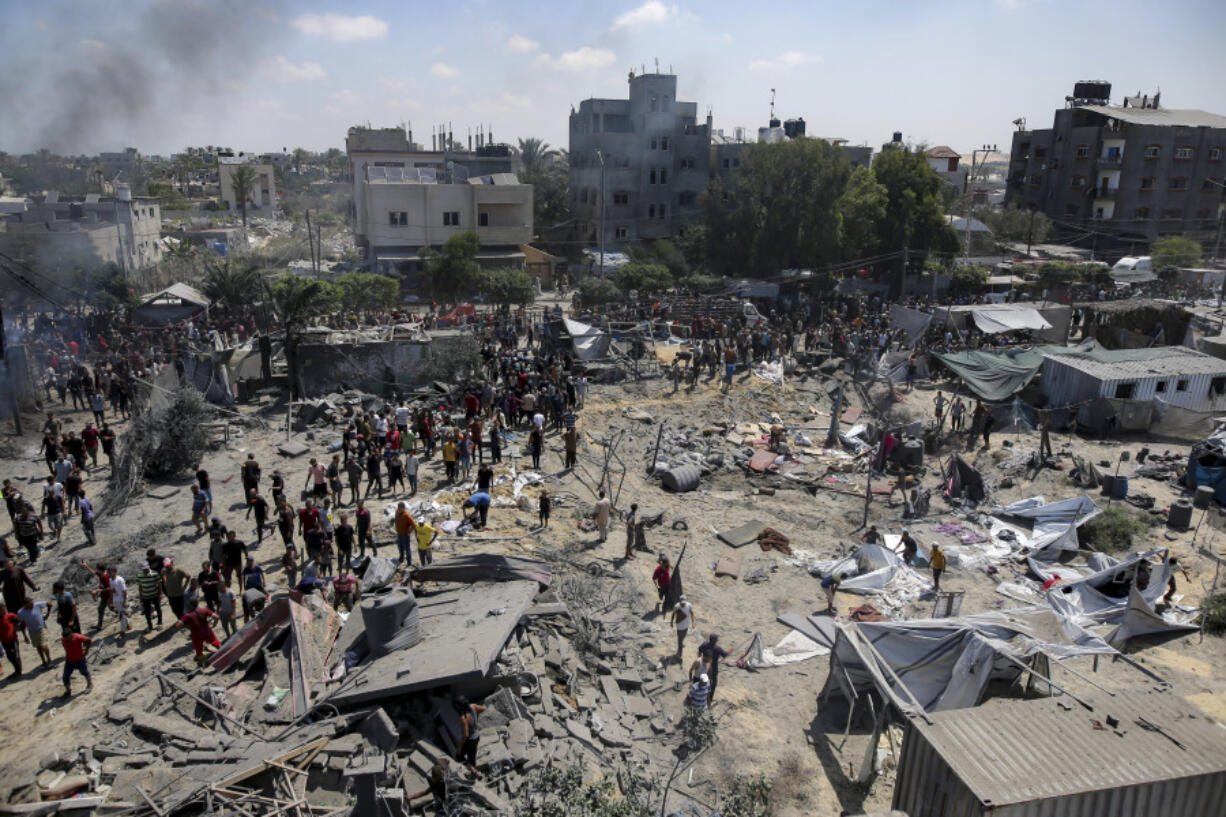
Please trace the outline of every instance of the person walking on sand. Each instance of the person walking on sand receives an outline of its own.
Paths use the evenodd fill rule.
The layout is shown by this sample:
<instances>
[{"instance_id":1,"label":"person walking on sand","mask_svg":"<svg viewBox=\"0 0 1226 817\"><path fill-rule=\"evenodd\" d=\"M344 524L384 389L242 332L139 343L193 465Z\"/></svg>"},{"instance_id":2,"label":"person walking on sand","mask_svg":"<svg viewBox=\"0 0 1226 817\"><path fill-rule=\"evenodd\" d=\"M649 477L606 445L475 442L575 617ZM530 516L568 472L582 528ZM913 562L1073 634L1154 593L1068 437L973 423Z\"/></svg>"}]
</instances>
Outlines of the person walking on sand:
<instances>
[{"instance_id":1,"label":"person walking on sand","mask_svg":"<svg viewBox=\"0 0 1226 817\"><path fill-rule=\"evenodd\" d=\"M677 641L677 654L678 664L682 660L684 642L689 631L695 627L696 619L692 606L688 601L687 597L683 594L679 598L678 602L672 613L671 622L675 626Z\"/></svg>"},{"instance_id":2,"label":"person walking on sand","mask_svg":"<svg viewBox=\"0 0 1226 817\"><path fill-rule=\"evenodd\" d=\"M602 489L598 495L598 500L594 507L594 518L599 534L599 543L606 543L608 536L608 525L612 506L610 500L606 498L605 493Z\"/></svg>"},{"instance_id":3,"label":"person walking on sand","mask_svg":"<svg viewBox=\"0 0 1226 817\"><path fill-rule=\"evenodd\" d=\"M946 556L944 552L938 544L934 543L931 547L930 556L930 564L933 576L934 592L939 594L941 576L946 568Z\"/></svg>"},{"instance_id":4,"label":"person walking on sand","mask_svg":"<svg viewBox=\"0 0 1226 817\"><path fill-rule=\"evenodd\" d=\"M663 605L668 588L671 582L671 571L670 562L667 556L660 554L658 558L658 563L656 568L654 569L652 579L657 591L658 598L657 607L661 607Z\"/></svg>"},{"instance_id":5,"label":"person walking on sand","mask_svg":"<svg viewBox=\"0 0 1226 817\"><path fill-rule=\"evenodd\" d=\"M86 658L93 640L67 627L63 627L61 641L65 654L65 661L63 673L64 697L71 697L71 677L74 672L79 672L87 681L85 692L89 694L93 689L92 680Z\"/></svg>"}]
</instances>

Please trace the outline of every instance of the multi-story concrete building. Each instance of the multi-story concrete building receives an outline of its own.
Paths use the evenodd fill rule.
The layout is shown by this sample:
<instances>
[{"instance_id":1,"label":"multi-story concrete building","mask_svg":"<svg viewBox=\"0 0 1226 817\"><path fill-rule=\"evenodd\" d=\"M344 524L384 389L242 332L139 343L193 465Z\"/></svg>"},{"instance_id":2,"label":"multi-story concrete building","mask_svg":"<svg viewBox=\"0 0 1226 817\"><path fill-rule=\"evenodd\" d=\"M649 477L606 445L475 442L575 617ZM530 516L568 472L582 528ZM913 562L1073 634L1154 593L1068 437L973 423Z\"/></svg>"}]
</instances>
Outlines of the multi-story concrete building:
<instances>
[{"instance_id":1,"label":"multi-story concrete building","mask_svg":"<svg viewBox=\"0 0 1226 817\"><path fill-rule=\"evenodd\" d=\"M412 272L421 270L420 250L441 245L451 236L466 231L475 231L481 244L477 261L486 266L523 266L525 257L521 247L533 238L533 188L517 180L518 159L507 145L486 144L484 135L473 151L433 149L428 151L412 142L404 128L373 129L350 128L346 142L353 182L353 220L356 242L366 250L367 259L382 269ZM451 143L436 136L435 148Z\"/></svg>"},{"instance_id":2,"label":"multi-story concrete building","mask_svg":"<svg viewBox=\"0 0 1226 817\"><path fill-rule=\"evenodd\" d=\"M1158 95L1125 98L1120 106L1110 105L1110 82L1079 82L1064 108L1055 112L1053 127L1046 129L1021 129L1014 133L1005 200L1008 205L1035 209L1049 216L1061 235L1092 233L1101 252L1122 251L1168 234L1194 234L1208 239L1215 232L1226 209L1226 117L1199 110L1161 108Z\"/></svg>"},{"instance_id":3,"label":"multi-story concrete building","mask_svg":"<svg viewBox=\"0 0 1226 817\"><path fill-rule=\"evenodd\" d=\"M257 156L240 153L236 155L218 154L218 174L220 186L220 197L227 208L236 212L239 208L237 199L234 192L233 177L238 168L244 166L250 167L256 175L256 181L248 198L248 209L274 208L276 203L276 188L275 171L273 165L261 162Z\"/></svg>"},{"instance_id":4,"label":"multi-story concrete building","mask_svg":"<svg viewBox=\"0 0 1226 817\"><path fill-rule=\"evenodd\" d=\"M161 259L161 217L158 199L153 197L133 197L127 184L117 184L115 197L101 197L93 193L81 198L62 198L53 191L44 196L27 198L21 208L5 208L6 214L0 222L0 245L6 253L19 256L50 277L73 274L74 268L90 268L100 263L115 263L128 274L154 267Z\"/></svg>"},{"instance_id":5,"label":"multi-story concrete building","mask_svg":"<svg viewBox=\"0 0 1226 817\"><path fill-rule=\"evenodd\" d=\"M606 246L670 237L699 216L699 197L708 188L711 153L711 116L701 124L697 121L697 103L677 100L677 78L674 74L629 73L629 99L586 99L571 113L569 123L570 193L577 238L585 242L603 242ZM602 214L606 235L599 236Z\"/></svg>"}]
</instances>

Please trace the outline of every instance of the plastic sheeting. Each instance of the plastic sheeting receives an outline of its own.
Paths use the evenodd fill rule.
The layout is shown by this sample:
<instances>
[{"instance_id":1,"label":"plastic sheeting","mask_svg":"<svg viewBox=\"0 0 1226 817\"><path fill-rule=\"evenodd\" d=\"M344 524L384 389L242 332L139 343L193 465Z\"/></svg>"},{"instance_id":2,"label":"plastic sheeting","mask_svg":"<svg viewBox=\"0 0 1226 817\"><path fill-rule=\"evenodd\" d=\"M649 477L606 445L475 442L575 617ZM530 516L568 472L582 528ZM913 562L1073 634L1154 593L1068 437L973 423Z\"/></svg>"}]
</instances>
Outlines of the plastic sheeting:
<instances>
[{"instance_id":1,"label":"plastic sheeting","mask_svg":"<svg viewBox=\"0 0 1226 817\"><path fill-rule=\"evenodd\" d=\"M890 549L879 545L862 545L848 557L838 560L817 562L810 569L811 573L845 575L849 576L841 582L839 589L846 592L867 593L883 589L890 581L903 563L900 557Z\"/></svg>"},{"instance_id":2,"label":"plastic sheeting","mask_svg":"<svg viewBox=\"0 0 1226 817\"><path fill-rule=\"evenodd\" d=\"M1051 329L1052 325L1034 308L1017 306L1019 307L997 308L973 311L972 316L978 328L986 334L991 334L1023 330L1040 330Z\"/></svg>"},{"instance_id":3,"label":"plastic sheeting","mask_svg":"<svg viewBox=\"0 0 1226 817\"><path fill-rule=\"evenodd\" d=\"M610 334L590 325L567 318L562 318L568 333L571 337L576 356L582 360L596 360L608 357L609 348L613 338Z\"/></svg>"},{"instance_id":4,"label":"plastic sheeting","mask_svg":"<svg viewBox=\"0 0 1226 817\"><path fill-rule=\"evenodd\" d=\"M1031 520L1031 534L1023 539L1020 535L1017 543L1026 552L1042 552L1049 561L1057 550L1074 551L1078 549L1077 528L1099 515L1101 511L1088 495L1084 494L1048 504L1043 497L1037 496L1018 501L995 511L994 515L1006 522L1010 518ZM1018 528L1010 528L1016 532Z\"/></svg>"},{"instance_id":5,"label":"plastic sheeting","mask_svg":"<svg viewBox=\"0 0 1226 817\"><path fill-rule=\"evenodd\" d=\"M1014 350L992 353L977 351L966 351L953 354L936 354L937 358L963 380L974 393L987 401L1003 401L1024 388L1031 381L1041 368L1044 358L1041 352L1033 350Z\"/></svg>"},{"instance_id":6,"label":"plastic sheeting","mask_svg":"<svg viewBox=\"0 0 1226 817\"><path fill-rule=\"evenodd\" d=\"M924 336L935 315L897 305L890 305L890 326L895 329L902 329L904 333L904 346L909 347L914 346L916 341Z\"/></svg>"}]
</instances>

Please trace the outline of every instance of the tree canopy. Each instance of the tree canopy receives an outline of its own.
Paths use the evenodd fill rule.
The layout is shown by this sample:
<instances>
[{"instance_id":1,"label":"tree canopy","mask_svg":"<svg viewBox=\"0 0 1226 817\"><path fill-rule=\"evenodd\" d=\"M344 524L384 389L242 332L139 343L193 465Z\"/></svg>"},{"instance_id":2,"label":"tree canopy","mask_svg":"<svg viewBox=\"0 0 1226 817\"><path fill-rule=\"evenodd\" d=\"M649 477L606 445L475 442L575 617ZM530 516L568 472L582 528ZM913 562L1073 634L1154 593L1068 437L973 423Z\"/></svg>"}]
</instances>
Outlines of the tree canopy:
<instances>
[{"instance_id":1,"label":"tree canopy","mask_svg":"<svg viewBox=\"0 0 1226 817\"><path fill-rule=\"evenodd\" d=\"M535 278L526 271L513 268L485 270L480 273L480 290L490 303L507 306L526 306L532 303L536 294Z\"/></svg>"},{"instance_id":2,"label":"tree canopy","mask_svg":"<svg viewBox=\"0 0 1226 817\"><path fill-rule=\"evenodd\" d=\"M1033 233L1031 229L1032 214L1030 210L1014 207L1007 207L996 210L975 211L974 215L982 220L992 231L996 241L1021 243L1029 241L1035 244L1042 243L1051 232L1051 220L1041 211L1033 211Z\"/></svg>"},{"instance_id":3,"label":"tree canopy","mask_svg":"<svg viewBox=\"0 0 1226 817\"><path fill-rule=\"evenodd\" d=\"M619 291L617 285L608 279L592 275L584 278L579 284L578 290L581 303L587 307L597 306L619 300Z\"/></svg>"},{"instance_id":4,"label":"tree canopy","mask_svg":"<svg viewBox=\"0 0 1226 817\"><path fill-rule=\"evenodd\" d=\"M387 276L362 272L350 272L339 277L335 282L338 297L342 309L348 312L356 312L391 307L399 302L400 284L398 280Z\"/></svg>"},{"instance_id":5,"label":"tree canopy","mask_svg":"<svg viewBox=\"0 0 1226 817\"><path fill-rule=\"evenodd\" d=\"M479 244L478 235L471 230L451 235L439 249L427 248L420 253L426 262L426 283L431 294L438 302L447 304L456 303L458 299L476 289L479 283L479 267L476 261Z\"/></svg>"},{"instance_id":6,"label":"tree canopy","mask_svg":"<svg viewBox=\"0 0 1226 817\"><path fill-rule=\"evenodd\" d=\"M1194 268L1200 265L1202 258L1202 246L1194 240L1181 236L1174 235L1162 238L1154 242L1151 247L1151 261L1154 269L1160 271L1184 268Z\"/></svg>"},{"instance_id":7,"label":"tree canopy","mask_svg":"<svg viewBox=\"0 0 1226 817\"><path fill-rule=\"evenodd\" d=\"M620 267L615 271L613 280L617 288L624 292L635 291L642 293L654 293L668 291L673 285L673 278L666 266L660 264L638 261L633 261Z\"/></svg>"},{"instance_id":8,"label":"tree canopy","mask_svg":"<svg viewBox=\"0 0 1226 817\"><path fill-rule=\"evenodd\" d=\"M872 169L875 181L884 187L886 196L884 217L876 225L879 240L878 251L884 253L906 250L921 253L952 254L957 252L959 245L957 236L946 220L941 204L943 182L931 168L922 150L895 146L884 150L874 158Z\"/></svg>"}]
</instances>

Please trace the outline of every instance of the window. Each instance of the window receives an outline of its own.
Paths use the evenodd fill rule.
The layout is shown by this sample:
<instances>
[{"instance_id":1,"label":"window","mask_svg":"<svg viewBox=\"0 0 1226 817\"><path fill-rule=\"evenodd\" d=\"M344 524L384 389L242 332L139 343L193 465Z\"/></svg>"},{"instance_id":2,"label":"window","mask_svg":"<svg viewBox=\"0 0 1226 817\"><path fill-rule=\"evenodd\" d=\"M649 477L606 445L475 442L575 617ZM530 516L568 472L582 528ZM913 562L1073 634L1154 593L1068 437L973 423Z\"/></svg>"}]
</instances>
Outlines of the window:
<instances>
[{"instance_id":1,"label":"window","mask_svg":"<svg viewBox=\"0 0 1226 817\"><path fill-rule=\"evenodd\" d=\"M1140 184L1140 190L1152 190L1155 186L1155 177L1142 177Z\"/></svg>"},{"instance_id":2,"label":"window","mask_svg":"<svg viewBox=\"0 0 1226 817\"><path fill-rule=\"evenodd\" d=\"M389 226L407 226L407 211L389 211Z\"/></svg>"},{"instance_id":3,"label":"window","mask_svg":"<svg viewBox=\"0 0 1226 817\"><path fill-rule=\"evenodd\" d=\"M1076 147L1075 155L1077 159L1084 159L1089 157L1089 145L1085 144L1081 144Z\"/></svg>"},{"instance_id":4,"label":"window","mask_svg":"<svg viewBox=\"0 0 1226 817\"><path fill-rule=\"evenodd\" d=\"M662 185L667 184L667 169L660 169L659 174L660 184Z\"/></svg>"},{"instance_id":5,"label":"window","mask_svg":"<svg viewBox=\"0 0 1226 817\"><path fill-rule=\"evenodd\" d=\"M723 169L731 169L731 158L723 158L722 165Z\"/></svg>"},{"instance_id":6,"label":"window","mask_svg":"<svg viewBox=\"0 0 1226 817\"><path fill-rule=\"evenodd\" d=\"M653 168L649 170L649 184L653 185L657 183L657 170Z\"/></svg>"},{"instance_id":7,"label":"window","mask_svg":"<svg viewBox=\"0 0 1226 817\"><path fill-rule=\"evenodd\" d=\"M443 225L456 227L460 226L460 211L445 211L443 214Z\"/></svg>"},{"instance_id":8,"label":"window","mask_svg":"<svg viewBox=\"0 0 1226 817\"><path fill-rule=\"evenodd\" d=\"M478 226L485 227L489 226L489 216L488 212L480 212L478 215Z\"/></svg>"},{"instance_id":9,"label":"window","mask_svg":"<svg viewBox=\"0 0 1226 817\"><path fill-rule=\"evenodd\" d=\"M626 191L614 191L613 196L613 205L628 205L629 197L629 193Z\"/></svg>"},{"instance_id":10,"label":"window","mask_svg":"<svg viewBox=\"0 0 1226 817\"><path fill-rule=\"evenodd\" d=\"M735 168L739 168L740 161L738 155L737 157L733 157L732 162L732 166Z\"/></svg>"},{"instance_id":11,"label":"window","mask_svg":"<svg viewBox=\"0 0 1226 817\"><path fill-rule=\"evenodd\" d=\"M667 216L667 205L661 204L659 207L659 219L664 220Z\"/></svg>"},{"instance_id":12,"label":"window","mask_svg":"<svg viewBox=\"0 0 1226 817\"><path fill-rule=\"evenodd\" d=\"M695 192L690 191L684 191L679 194L679 203L681 207L690 207L694 205L696 200Z\"/></svg>"},{"instance_id":13,"label":"window","mask_svg":"<svg viewBox=\"0 0 1226 817\"><path fill-rule=\"evenodd\" d=\"M654 151L658 149L658 140L653 137L650 141L650 149Z\"/></svg>"},{"instance_id":14,"label":"window","mask_svg":"<svg viewBox=\"0 0 1226 817\"><path fill-rule=\"evenodd\" d=\"M1075 189L1085 187L1086 177L1082 175L1073 175L1071 178L1071 187Z\"/></svg>"},{"instance_id":15,"label":"window","mask_svg":"<svg viewBox=\"0 0 1226 817\"><path fill-rule=\"evenodd\" d=\"M650 112L659 112L659 97L652 96L650 103Z\"/></svg>"},{"instance_id":16,"label":"window","mask_svg":"<svg viewBox=\"0 0 1226 817\"><path fill-rule=\"evenodd\" d=\"M1116 387L1114 397L1117 399L1131 399L1135 391L1136 383L1119 383Z\"/></svg>"},{"instance_id":17,"label":"window","mask_svg":"<svg viewBox=\"0 0 1226 817\"><path fill-rule=\"evenodd\" d=\"M1185 177L1175 177L1170 180L1169 187L1173 190L1186 190L1188 185L1188 179Z\"/></svg>"},{"instance_id":18,"label":"window","mask_svg":"<svg viewBox=\"0 0 1226 817\"><path fill-rule=\"evenodd\" d=\"M648 218L653 220L656 216L656 204L650 204L648 210Z\"/></svg>"},{"instance_id":19,"label":"window","mask_svg":"<svg viewBox=\"0 0 1226 817\"><path fill-rule=\"evenodd\" d=\"M666 113L671 111L671 100L670 96L666 95L661 98L661 110Z\"/></svg>"},{"instance_id":20,"label":"window","mask_svg":"<svg viewBox=\"0 0 1226 817\"><path fill-rule=\"evenodd\" d=\"M619 227L615 227L614 233L615 239L620 240L626 240L628 237L628 228L623 226Z\"/></svg>"},{"instance_id":21,"label":"window","mask_svg":"<svg viewBox=\"0 0 1226 817\"><path fill-rule=\"evenodd\" d=\"M1226 389L1226 377L1220 377L1220 376L1212 379L1210 387L1210 392L1215 395L1221 395Z\"/></svg>"},{"instance_id":22,"label":"window","mask_svg":"<svg viewBox=\"0 0 1226 817\"><path fill-rule=\"evenodd\" d=\"M1182 209L1178 208L1164 208L1160 217L1167 220L1177 220L1183 217Z\"/></svg>"},{"instance_id":23,"label":"window","mask_svg":"<svg viewBox=\"0 0 1226 817\"><path fill-rule=\"evenodd\" d=\"M1187 392L1189 385L1189 379L1178 379L1176 387L1176 391L1183 392Z\"/></svg>"},{"instance_id":24,"label":"window","mask_svg":"<svg viewBox=\"0 0 1226 817\"><path fill-rule=\"evenodd\" d=\"M1174 153L1174 158L1181 161L1194 159L1194 149L1189 146L1180 146L1175 148Z\"/></svg>"},{"instance_id":25,"label":"window","mask_svg":"<svg viewBox=\"0 0 1226 817\"><path fill-rule=\"evenodd\" d=\"M1156 159L1160 154L1160 146L1156 145L1149 145L1144 148L1143 153L1143 157L1147 159Z\"/></svg>"},{"instance_id":26,"label":"window","mask_svg":"<svg viewBox=\"0 0 1226 817\"><path fill-rule=\"evenodd\" d=\"M695 161L693 157L685 157L680 160L680 168L684 170L685 169L695 169Z\"/></svg>"},{"instance_id":27,"label":"window","mask_svg":"<svg viewBox=\"0 0 1226 817\"><path fill-rule=\"evenodd\" d=\"M1075 216L1079 214L1079 206L1075 204L1068 204L1065 208L1065 216Z\"/></svg>"},{"instance_id":28,"label":"window","mask_svg":"<svg viewBox=\"0 0 1226 817\"><path fill-rule=\"evenodd\" d=\"M1166 393L1168 384L1167 381L1158 381L1156 384L1156 393Z\"/></svg>"},{"instance_id":29,"label":"window","mask_svg":"<svg viewBox=\"0 0 1226 817\"><path fill-rule=\"evenodd\" d=\"M1222 161L1223 150L1221 147L1211 147L1208 151L1208 161Z\"/></svg>"},{"instance_id":30,"label":"window","mask_svg":"<svg viewBox=\"0 0 1226 817\"><path fill-rule=\"evenodd\" d=\"M1150 218L1151 212L1149 207L1139 207L1134 209L1133 216L1137 219L1146 219Z\"/></svg>"},{"instance_id":31,"label":"window","mask_svg":"<svg viewBox=\"0 0 1226 817\"><path fill-rule=\"evenodd\" d=\"M660 141L661 141L660 149L664 151L669 150L669 137L662 137Z\"/></svg>"},{"instance_id":32,"label":"window","mask_svg":"<svg viewBox=\"0 0 1226 817\"><path fill-rule=\"evenodd\" d=\"M1045 158L1047 151L1047 147L1035 147L1034 154L1035 158Z\"/></svg>"}]
</instances>

